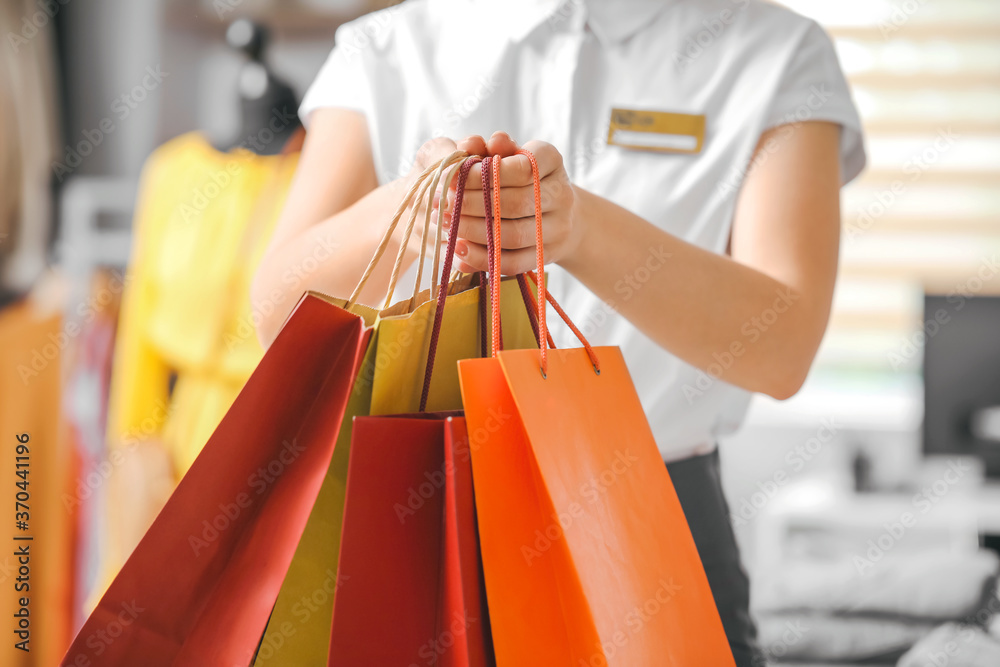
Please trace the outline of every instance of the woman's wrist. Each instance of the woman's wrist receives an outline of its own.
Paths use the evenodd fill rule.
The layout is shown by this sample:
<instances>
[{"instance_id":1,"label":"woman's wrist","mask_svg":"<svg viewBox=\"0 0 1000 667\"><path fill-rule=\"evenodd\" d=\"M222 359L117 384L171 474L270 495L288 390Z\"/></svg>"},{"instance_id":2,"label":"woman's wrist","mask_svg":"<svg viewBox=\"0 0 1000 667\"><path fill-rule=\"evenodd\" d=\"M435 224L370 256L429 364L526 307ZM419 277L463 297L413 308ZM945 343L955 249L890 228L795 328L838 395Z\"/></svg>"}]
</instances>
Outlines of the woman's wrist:
<instances>
[{"instance_id":1,"label":"woman's wrist","mask_svg":"<svg viewBox=\"0 0 1000 667\"><path fill-rule=\"evenodd\" d=\"M582 188L571 184L574 192L573 204L571 212L572 220L572 233L563 254L555 263L574 275L580 276L579 272L591 262L590 255L590 249L595 242L600 242L595 237L600 231L600 226L594 223L593 214L598 197Z\"/></svg>"}]
</instances>

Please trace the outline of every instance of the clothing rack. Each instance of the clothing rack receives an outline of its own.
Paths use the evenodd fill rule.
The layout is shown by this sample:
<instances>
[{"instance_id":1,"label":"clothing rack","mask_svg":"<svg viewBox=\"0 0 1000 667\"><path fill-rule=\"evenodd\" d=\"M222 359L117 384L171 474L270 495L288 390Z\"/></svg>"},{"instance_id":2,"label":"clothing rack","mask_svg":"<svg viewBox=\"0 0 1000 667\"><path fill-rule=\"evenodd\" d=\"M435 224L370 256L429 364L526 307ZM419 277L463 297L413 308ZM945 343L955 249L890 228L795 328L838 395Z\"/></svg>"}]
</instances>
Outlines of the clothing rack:
<instances>
[{"instance_id":1,"label":"clothing rack","mask_svg":"<svg viewBox=\"0 0 1000 667\"><path fill-rule=\"evenodd\" d=\"M137 190L137 181L126 178L77 176L69 181L60 194L61 234L56 246L56 256L70 283L72 291L68 302L71 306L87 298L91 278L98 268L105 267L124 269L128 263L132 233L130 224ZM123 225L104 224L108 218L127 221Z\"/></svg>"}]
</instances>

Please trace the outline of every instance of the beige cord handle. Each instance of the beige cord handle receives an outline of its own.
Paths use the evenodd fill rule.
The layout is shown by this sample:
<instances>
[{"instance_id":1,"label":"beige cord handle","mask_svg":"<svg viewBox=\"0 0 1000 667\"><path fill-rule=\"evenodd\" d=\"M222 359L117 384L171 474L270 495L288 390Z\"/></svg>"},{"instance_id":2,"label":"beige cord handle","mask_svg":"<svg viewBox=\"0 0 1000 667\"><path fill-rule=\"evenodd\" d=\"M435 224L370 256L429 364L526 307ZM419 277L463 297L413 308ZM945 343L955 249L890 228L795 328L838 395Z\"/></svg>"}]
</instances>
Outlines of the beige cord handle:
<instances>
[{"instance_id":1,"label":"beige cord handle","mask_svg":"<svg viewBox=\"0 0 1000 667\"><path fill-rule=\"evenodd\" d=\"M424 269L434 196L446 168L457 163L459 167L468 155L465 151L455 151L441 161L426 189L417 195L414 202L408 227L410 227L419 209L419 203L426 195L424 223L421 235L417 269L412 295L409 306L410 311L416 306L416 299L419 293ZM393 277L397 277L402 261L402 248L406 247L401 245L401 251L394 266ZM435 250L433 263L436 265L439 259L439 245ZM443 198L449 185L450 178L441 190ZM395 280L390 279L390 296L395 287ZM438 221L440 225L443 215L443 210L439 208ZM389 307L389 296L384 307Z\"/></svg>"},{"instance_id":2,"label":"beige cord handle","mask_svg":"<svg viewBox=\"0 0 1000 667\"><path fill-rule=\"evenodd\" d=\"M439 288L440 255L443 242L443 234L444 212L443 199L446 193L449 191L450 185L458 171L460 170L465 159L464 158L453 165L445 177L441 190L442 194L442 204L438 210L434 248L435 248L432 264L431 298L436 299ZM415 306L415 296L413 302L410 307Z\"/></svg>"},{"instance_id":3,"label":"beige cord handle","mask_svg":"<svg viewBox=\"0 0 1000 667\"><path fill-rule=\"evenodd\" d=\"M402 263L410 240L420 206L420 203L424 198L429 188L433 173L421 185L411 202L411 212L405 224L400 246L391 272L383 309L389 307L401 272ZM418 284L421 277L418 273L416 279Z\"/></svg>"},{"instance_id":4,"label":"beige cord handle","mask_svg":"<svg viewBox=\"0 0 1000 667\"><path fill-rule=\"evenodd\" d=\"M440 163L436 163L422 171L404 195L399 205L394 213L386 230L356 287L346 303L345 308L349 309L356 304L360 294L383 255L400 220L418 191L422 191L425 186L425 183L438 168ZM401 264L401 258L406 246L405 241L401 246L399 255L396 262L397 266ZM406 239L408 240L410 230L406 230ZM411 221L416 216L411 216Z\"/></svg>"},{"instance_id":5,"label":"beige cord handle","mask_svg":"<svg viewBox=\"0 0 1000 667\"><path fill-rule=\"evenodd\" d=\"M382 308L388 308L391 304L391 300L398 282L406 249L409 243L421 202L427 195L425 222L419 254L419 266L415 280L415 289L418 293L422 276L426 247L425 243L427 235L434 192L440 179L440 175L444 168L455 161L464 160L467 154L461 151L457 151L437 163L437 168L430 180L425 180L411 202L411 213L404 228L403 238L391 274L385 302ZM409 307L414 307L415 298L412 298Z\"/></svg>"}]
</instances>

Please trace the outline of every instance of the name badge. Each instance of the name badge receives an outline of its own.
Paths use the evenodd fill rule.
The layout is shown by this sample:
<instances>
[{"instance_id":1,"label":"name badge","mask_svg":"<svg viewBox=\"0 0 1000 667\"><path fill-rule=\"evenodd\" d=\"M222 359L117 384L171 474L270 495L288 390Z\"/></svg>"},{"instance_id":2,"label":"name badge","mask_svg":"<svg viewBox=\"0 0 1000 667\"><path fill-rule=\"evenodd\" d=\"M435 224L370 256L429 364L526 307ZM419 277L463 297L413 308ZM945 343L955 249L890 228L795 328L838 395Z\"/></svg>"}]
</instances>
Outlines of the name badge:
<instances>
[{"instance_id":1,"label":"name badge","mask_svg":"<svg viewBox=\"0 0 1000 667\"><path fill-rule=\"evenodd\" d=\"M704 139L706 117L702 115L695 115L654 111L612 108L607 144L634 149L672 153L695 154L702 150Z\"/></svg>"}]
</instances>

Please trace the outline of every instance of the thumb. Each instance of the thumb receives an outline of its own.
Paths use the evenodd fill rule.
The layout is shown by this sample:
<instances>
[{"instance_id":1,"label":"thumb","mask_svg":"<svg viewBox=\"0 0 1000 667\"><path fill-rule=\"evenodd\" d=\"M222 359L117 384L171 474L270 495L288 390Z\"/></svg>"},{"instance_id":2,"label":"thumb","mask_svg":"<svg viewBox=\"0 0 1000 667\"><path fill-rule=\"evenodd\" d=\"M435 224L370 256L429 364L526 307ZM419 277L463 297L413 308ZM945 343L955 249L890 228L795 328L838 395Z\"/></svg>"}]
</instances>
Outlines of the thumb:
<instances>
[{"instance_id":1,"label":"thumb","mask_svg":"<svg viewBox=\"0 0 1000 667\"><path fill-rule=\"evenodd\" d=\"M414 169L419 172L446 157L457 150L457 144L452 140L445 137L438 137L426 141L420 148L417 153L415 160Z\"/></svg>"}]
</instances>

